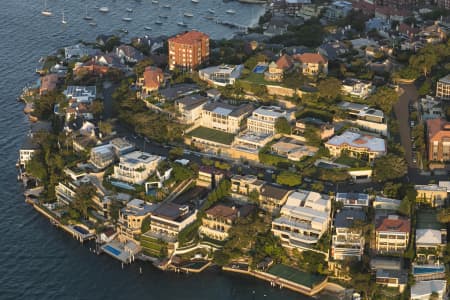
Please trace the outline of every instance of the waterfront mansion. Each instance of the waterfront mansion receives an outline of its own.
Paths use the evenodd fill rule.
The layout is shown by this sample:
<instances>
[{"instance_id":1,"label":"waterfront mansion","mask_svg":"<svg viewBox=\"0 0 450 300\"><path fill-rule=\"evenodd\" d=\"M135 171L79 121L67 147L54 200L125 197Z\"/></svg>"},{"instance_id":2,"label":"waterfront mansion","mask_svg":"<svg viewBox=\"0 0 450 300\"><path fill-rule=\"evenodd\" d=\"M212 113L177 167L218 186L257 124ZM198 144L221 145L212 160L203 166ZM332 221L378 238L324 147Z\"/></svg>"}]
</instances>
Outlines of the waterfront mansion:
<instances>
[{"instance_id":1,"label":"waterfront mansion","mask_svg":"<svg viewBox=\"0 0 450 300\"><path fill-rule=\"evenodd\" d=\"M301 251L311 249L313 245L317 244L320 238L328 229L330 223L331 203L330 199L325 195L310 191L302 190L297 190L288 197L286 203L281 209L281 216L272 221L272 231L274 235L280 237L283 246L292 249L296 248Z\"/></svg>"},{"instance_id":2,"label":"waterfront mansion","mask_svg":"<svg viewBox=\"0 0 450 300\"><path fill-rule=\"evenodd\" d=\"M155 171L159 163L163 158L159 156L150 154L145 152L135 151L121 156L119 164L114 166L114 173L112 177L115 179L133 184L143 184L148 177Z\"/></svg>"}]
</instances>

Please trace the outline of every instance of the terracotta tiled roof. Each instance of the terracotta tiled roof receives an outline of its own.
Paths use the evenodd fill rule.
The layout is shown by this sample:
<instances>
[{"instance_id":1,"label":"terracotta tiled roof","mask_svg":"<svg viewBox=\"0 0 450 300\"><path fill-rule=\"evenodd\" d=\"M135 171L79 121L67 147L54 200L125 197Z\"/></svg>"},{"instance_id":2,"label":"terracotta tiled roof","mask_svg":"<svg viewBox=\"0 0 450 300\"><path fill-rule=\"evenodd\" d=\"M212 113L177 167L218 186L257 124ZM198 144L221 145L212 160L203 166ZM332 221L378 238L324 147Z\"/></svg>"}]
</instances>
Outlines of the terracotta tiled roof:
<instances>
[{"instance_id":1,"label":"terracotta tiled roof","mask_svg":"<svg viewBox=\"0 0 450 300\"><path fill-rule=\"evenodd\" d=\"M294 57L303 63L321 63L325 64L327 61L321 54L315 53L303 53L305 54L297 55L298 56Z\"/></svg>"},{"instance_id":2,"label":"terracotta tiled roof","mask_svg":"<svg viewBox=\"0 0 450 300\"><path fill-rule=\"evenodd\" d=\"M277 67L283 70L286 70L292 67L293 63L293 61L291 57L289 55L285 54L279 58L276 63Z\"/></svg>"},{"instance_id":3,"label":"terracotta tiled roof","mask_svg":"<svg viewBox=\"0 0 450 300\"><path fill-rule=\"evenodd\" d=\"M443 139L444 138L450 138L450 123L446 121L443 119L429 119L431 120L427 120L427 127L428 137L429 141L433 141L435 140L439 141Z\"/></svg>"},{"instance_id":4,"label":"terracotta tiled roof","mask_svg":"<svg viewBox=\"0 0 450 300\"><path fill-rule=\"evenodd\" d=\"M152 67L146 67L146 68L143 75L144 77L144 86L150 89L157 89L163 81L164 80L164 76L163 72L160 68Z\"/></svg>"},{"instance_id":5,"label":"terracotta tiled roof","mask_svg":"<svg viewBox=\"0 0 450 300\"><path fill-rule=\"evenodd\" d=\"M186 44L193 44L197 42L199 40L205 39L209 39L209 36L201 32L197 31L190 31L183 34L178 35L169 39L169 42L172 42Z\"/></svg>"},{"instance_id":6,"label":"terracotta tiled roof","mask_svg":"<svg viewBox=\"0 0 450 300\"><path fill-rule=\"evenodd\" d=\"M399 32L406 34L415 34L419 32L420 30L418 28L414 28L405 23L401 23L399 26Z\"/></svg>"},{"instance_id":7,"label":"terracotta tiled roof","mask_svg":"<svg viewBox=\"0 0 450 300\"><path fill-rule=\"evenodd\" d=\"M409 233L411 228L410 220L399 216L389 216L379 221L376 231L381 232L402 232Z\"/></svg>"},{"instance_id":8,"label":"terracotta tiled roof","mask_svg":"<svg viewBox=\"0 0 450 300\"><path fill-rule=\"evenodd\" d=\"M43 76L41 79L41 85L40 89L41 93L45 91L52 91L56 89L57 81L58 83L58 78L57 74L50 74Z\"/></svg>"}]
</instances>

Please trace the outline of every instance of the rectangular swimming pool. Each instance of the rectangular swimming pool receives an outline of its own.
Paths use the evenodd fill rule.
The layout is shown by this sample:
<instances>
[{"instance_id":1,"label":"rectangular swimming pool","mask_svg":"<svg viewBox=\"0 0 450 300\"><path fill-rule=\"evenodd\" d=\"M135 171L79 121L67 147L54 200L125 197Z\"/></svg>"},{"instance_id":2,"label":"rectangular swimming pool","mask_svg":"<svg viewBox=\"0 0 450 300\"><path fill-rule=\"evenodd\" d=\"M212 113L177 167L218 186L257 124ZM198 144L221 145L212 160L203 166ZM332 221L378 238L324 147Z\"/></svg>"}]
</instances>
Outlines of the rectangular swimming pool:
<instances>
[{"instance_id":1,"label":"rectangular swimming pool","mask_svg":"<svg viewBox=\"0 0 450 300\"><path fill-rule=\"evenodd\" d=\"M267 66L265 65L257 65L253 70L254 73L260 74L264 73L267 68Z\"/></svg>"},{"instance_id":2,"label":"rectangular swimming pool","mask_svg":"<svg viewBox=\"0 0 450 300\"><path fill-rule=\"evenodd\" d=\"M123 182L113 181L109 182L114 186L124 189L129 190L135 190L135 188L131 185L127 183Z\"/></svg>"},{"instance_id":3,"label":"rectangular swimming pool","mask_svg":"<svg viewBox=\"0 0 450 300\"><path fill-rule=\"evenodd\" d=\"M90 232L85 229L79 226L73 226L73 229L80 233L84 235L89 234L89 233Z\"/></svg>"},{"instance_id":4,"label":"rectangular swimming pool","mask_svg":"<svg viewBox=\"0 0 450 300\"><path fill-rule=\"evenodd\" d=\"M413 274L415 275L419 275L436 273L440 273L445 271L444 267L435 267L419 266L415 266L413 269Z\"/></svg>"},{"instance_id":5,"label":"rectangular swimming pool","mask_svg":"<svg viewBox=\"0 0 450 300\"><path fill-rule=\"evenodd\" d=\"M122 252L113 247L109 245L105 245L107 246L102 247L106 250L116 256L119 256L121 253Z\"/></svg>"}]
</instances>

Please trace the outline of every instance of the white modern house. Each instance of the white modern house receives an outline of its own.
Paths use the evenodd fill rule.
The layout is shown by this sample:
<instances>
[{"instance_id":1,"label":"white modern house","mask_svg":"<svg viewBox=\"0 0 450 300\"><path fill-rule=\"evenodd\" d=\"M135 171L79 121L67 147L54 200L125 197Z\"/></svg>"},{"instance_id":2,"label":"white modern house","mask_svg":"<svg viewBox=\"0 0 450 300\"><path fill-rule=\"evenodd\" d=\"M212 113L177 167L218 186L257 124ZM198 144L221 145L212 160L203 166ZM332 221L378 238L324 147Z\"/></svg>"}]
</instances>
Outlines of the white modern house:
<instances>
[{"instance_id":1,"label":"white modern house","mask_svg":"<svg viewBox=\"0 0 450 300\"><path fill-rule=\"evenodd\" d=\"M242 104L238 106L231 105L227 103L220 102L216 102L208 103L204 105L202 110L201 117L201 125L205 127L234 134L238 132L242 129L245 118L247 117L254 108L252 104Z\"/></svg>"},{"instance_id":2,"label":"white modern house","mask_svg":"<svg viewBox=\"0 0 450 300\"><path fill-rule=\"evenodd\" d=\"M38 149L39 147L34 142L33 144L32 135L28 135L30 136L27 136L19 151L19 158L18 162L21 167L25 167L27 163L31 160L33 156Z\"/></svg>"},{"instance_id":3,"label":"white modern house","mask_svg":"<svg viewBox=\"0 0 450 300\"><path fill-rule=\"evenodd\" d=\"M293 112L288 111L276 106L262 106L253 111L252 115L247 119L247 131L255 133L269 134L273 135L276 133L275 126L276 120L279 118L285 118L289 122L294 121L295 117Z\"/></svg>"},{"instance_id":4,"label":"white modern house","mask_svg":"<svg viewBox=\"0 0 450 300\"><path fill-rule=\"evenodd\" d=\"M369 196L368 194L360 193L336 193L336 195L335 200L338 202L342 202L345 208L346 207L368 207L369 205Z\"/></svg>"},{"instance_id":5,"label":"white modern house","mask_svg":"<svg viewBox=\"0 0 450 300\"><path fill-rule=\"evenodd\" d=\"M328 226L330 222L331 202L328 196L314 192L305 190L298 190L289 195L285 204L281 209L281 216L272 222L272 229L273 234L281 239L283 246L291 249L296 248L300 250L307 250L317 243L322 235L328 230Z\"/></svg>"},{"instance_id":6,"label":"white modern house","mask_svg":"<svg viewBox=\"0 0 450 300\"><path fill-rule=\"evenodd\" d=\"M220 86L233 85L237 79L241 76L241 73L244 67L243 65L221 65L217 66L213 66L199 70L199 75L200 79L207 82L212 85L216 86Z\"/></svg>"},{"instance_id":7,"label":"white modern house","mask_svg":"<svg viewBox=\"0 0 450 300\"><path fill-rule=\"evenodd\" d=\"M121 156L119 164L114 166L114 174L111 176L115 179L133 184L143 184L148 177L155 171L159 163L163 158L159 156L150 154L145 152L135 151Z\"/></svg>"},{"instance_id":8,"label":"white modern house","mask_svg":"<svg viewBox=\"0 0 450 300\"><path fill-rule=\"evenodd\" d=\"M358 97L364 99L368 97L372 92L373 90L372 83L370 82L365 82L358 79L351 78L343 80L341 90L342 88L343 94L344 93L351 96Z\"/></svg>"},{"instance_id":9,"label":"white modern house","mask_svg":"<svg viewBox=\"0 0 450 300\"><path fill-rule=\"evenodd\" d=\"M424 300L435 299L440 300L445 299L446 287L447 283L446 280L431 280L427 281L420 281L415 283L411 288L411 300ZM436 298L431 298L433 292L436 296Z\"/></svg>"},{"instance_id":10,"label":"white modern house","mask_svg":"<svg viewBox=\"0 0 450 300\"><path fill-rule=\"evenodd\" d=\"M97 95L96 92L96 86L67 86L67 89L63 92L67 99L75 99L77 102L82 103L90 103L95 99Z\"/></svg>"},{"instance_id":11,"label":"white modern house","mask_svg":"<svg viewBox=\"0 0 450 300\"><path fill-rule=\"evenodd\" d=\"M344 101L339 104L339 105L348 115L347 121L365 130L383 135L384 136L388 136L388 128L386 118L383 111L376 109L370 107L366 105Z\"/></svg>"}]
</instances>

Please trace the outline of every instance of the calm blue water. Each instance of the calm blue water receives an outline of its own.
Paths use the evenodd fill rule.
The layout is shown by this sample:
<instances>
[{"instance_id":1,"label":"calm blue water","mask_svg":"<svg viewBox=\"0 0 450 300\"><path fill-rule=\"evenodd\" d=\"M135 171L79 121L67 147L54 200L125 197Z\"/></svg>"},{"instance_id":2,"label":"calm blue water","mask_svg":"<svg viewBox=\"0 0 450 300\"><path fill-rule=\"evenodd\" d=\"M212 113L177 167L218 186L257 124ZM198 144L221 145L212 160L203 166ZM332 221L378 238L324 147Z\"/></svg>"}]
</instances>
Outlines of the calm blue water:
<instances>
[{"instance_id":1,"label":"calm blue water","mask_svg":"<svg viewBox=\"0 0 450 300\"><path fill-rule=\"evenodd\" d=\"M219 0L201 0L197 6L188 0L160 0L160 5L171 1L173 9L163 13L175 16L173 23L161 26L158 31L153 23L162 9L151 4L150 0L135 1L91 0L87 1L71 0L48 0L48 6L54 13L53 17L47 18L40 15L44 1L36 0L2 0L0 12L0 80L1 84L0 103L0 152L2 156L0 163L0 230L2 253L0 261L0 299L216 299L307 299L291 291L271 289L268 284L253 279L211 271L198 275L178 275L170 273L163 273L144 263L137 263L122 270L119 262L106 255L97 256L63 232L57 229L25 203L20 185L16 181L15 163L18 150L30 126L22 112L23 105L15 101L23 85L36 80L34 72L38 58L62 46L72 44L80 40L93 40L98 33L109 33L121 28L127 28L131 35L144 33L144 26L153 27L156 34L172 34L180 29L175 25L180 19L183 11L192 12L196 17L186 21L194 28L205 31L215 38L229 36L232 32L228 29L198 17L209 8L213 8L225 17L225 10L231 8L236 10L236 14L227 18L247 25L261 13L261 8L233 3L224 3ZM96 28L90 27L82 18L86 3L89 8L106 5L112 10L108 15L102 15L92 8L88 10L98 24ZM125 7L134 8L132 23L126 24L120 19L126 15ZM60 21L63 7L69 24L63 27ZM139 269L142 265L143 274L139 276Z\"/></svg>"}]
</instances>

